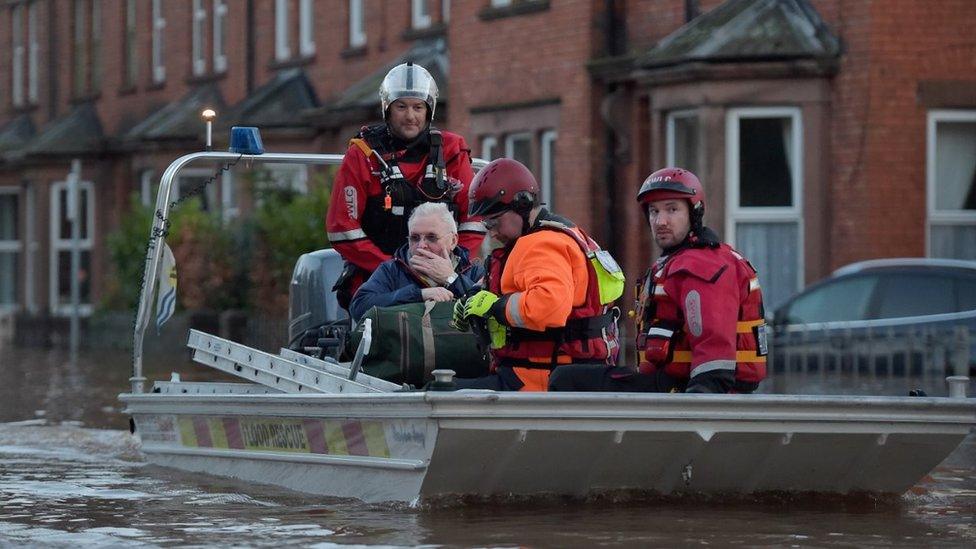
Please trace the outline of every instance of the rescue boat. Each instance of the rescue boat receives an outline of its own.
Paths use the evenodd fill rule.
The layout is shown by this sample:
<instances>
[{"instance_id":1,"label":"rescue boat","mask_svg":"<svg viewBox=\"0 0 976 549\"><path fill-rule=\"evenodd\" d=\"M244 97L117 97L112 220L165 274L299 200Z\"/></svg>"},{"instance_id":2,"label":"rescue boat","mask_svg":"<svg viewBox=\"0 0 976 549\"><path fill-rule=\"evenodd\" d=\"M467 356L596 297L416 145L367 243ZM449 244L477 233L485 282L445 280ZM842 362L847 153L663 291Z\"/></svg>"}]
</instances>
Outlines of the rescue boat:
<instances>
[{"instance_id":1,"label":"rescue boat","mask_svg":"<svg viewBox=\"0 0 976 549\"><path fill-rule=\"evenodd\" d=\"M269 153L247 146L232 148L232 152L197 152L178 158L162 174L133 338L134 352L130 392L119 395L146 460L151 464L274 485L301 492L373 502L415 502L447 496L567 495L576 496L621 492L724 494L797 492L902 494L951 454L976 423L976 402L966 397L967 377L949 377L949 397L649 394L625 393L502 393L481 390L411 391L358 371L372 341L368 326L351 363L285 349L274 355L192 329L187 340L195 361L240 378L240 382L184 382L177 378L154 381L147 392L142 370L144 336L157 289L173 180L182 169L196 162L339 164L342 155ZM312 291L328 293L338 257L330 250L307 255L295 274L309 279ZM324 303L325 316L335 315L334 295L324 298L298 297ZM291 331L300 333L310 321L307 314L292 321ZM438 372L439 383L450 384L450 373Z\"/></svg>"}]
</instances>

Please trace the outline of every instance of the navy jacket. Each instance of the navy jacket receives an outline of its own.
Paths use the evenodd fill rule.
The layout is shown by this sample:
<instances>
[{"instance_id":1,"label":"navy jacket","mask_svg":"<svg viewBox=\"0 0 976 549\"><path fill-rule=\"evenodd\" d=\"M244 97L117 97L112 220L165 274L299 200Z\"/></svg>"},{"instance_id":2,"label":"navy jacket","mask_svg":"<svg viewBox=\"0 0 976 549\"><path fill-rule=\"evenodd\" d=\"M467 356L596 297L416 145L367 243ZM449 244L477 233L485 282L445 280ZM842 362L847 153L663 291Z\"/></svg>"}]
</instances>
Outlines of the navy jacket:
<instances>
[{"instance_id":1,"label":"navy jacket","mask_svg":"<svg viewBox=\"0 0 976 549\"><path fill-rule=\"evenodd\" d=\"M372 306L385 307L422 301L421 285L409 266L408 257L408 245L405 244L395 252L393 258L382 263L364 284L357 291L350 304L350 314L358 322ZM480 264L472 264L469 259L468 251L459 245L452 253L459 259L455 272L459 275L448 288L456 298L460 298L484 277L484 267Z\"/></svg>"}]
</instances>

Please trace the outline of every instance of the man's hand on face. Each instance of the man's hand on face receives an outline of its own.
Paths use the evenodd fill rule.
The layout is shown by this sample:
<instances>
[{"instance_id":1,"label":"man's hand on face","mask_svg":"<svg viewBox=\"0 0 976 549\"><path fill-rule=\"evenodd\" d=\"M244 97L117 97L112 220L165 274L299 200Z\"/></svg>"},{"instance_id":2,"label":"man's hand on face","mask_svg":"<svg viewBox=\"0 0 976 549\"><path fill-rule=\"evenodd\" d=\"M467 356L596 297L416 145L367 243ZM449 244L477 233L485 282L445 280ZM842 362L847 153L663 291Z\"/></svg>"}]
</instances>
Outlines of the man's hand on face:
<instances>
[{"instance_id":1,"label":"man's hand on face","mask_svg":"<svg viewBox=\"0 0 976 549\"><path fill-rule=\"evenodd\" d=\"M441 287L422 288L421 293L424 301L428 301L443 302L453 300L454 296L450 290Z\"/></svg>"},{"instance_id":2,"label":"man's hand on face","mask_svg":"<svg viewBox=\"0 0 976 549\"><path fill-rule=\"evenodd\" d=\"M441 284L445 284L450 275L454 273L454 267L445 250L444 255L438 255L426 249L417 248L411 255L409 262L413 269Z\"/></svg>"}]
</instances>

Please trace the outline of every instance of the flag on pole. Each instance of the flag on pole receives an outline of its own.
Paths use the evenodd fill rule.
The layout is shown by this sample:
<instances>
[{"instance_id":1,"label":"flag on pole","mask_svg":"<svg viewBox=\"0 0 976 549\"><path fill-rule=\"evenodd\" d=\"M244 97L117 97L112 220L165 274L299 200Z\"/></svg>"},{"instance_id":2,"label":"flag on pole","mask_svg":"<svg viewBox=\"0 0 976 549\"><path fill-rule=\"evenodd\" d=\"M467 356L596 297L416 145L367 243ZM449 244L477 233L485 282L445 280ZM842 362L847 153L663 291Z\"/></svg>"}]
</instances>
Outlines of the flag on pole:
<instances>
[{"instance_id":1,"label":"flag on pole","mask_svg":"<svg viewBox=\"0 0 976 549\"><path fill-rule=\"evenodd\" d=\"M162 325L174 314L176 301L177 275L175 260L171 248L163 241L163 247L162 264L159 273L158 293L157 295L156 320L157 332L160 330Z\"/></svg>"}]
</instances>

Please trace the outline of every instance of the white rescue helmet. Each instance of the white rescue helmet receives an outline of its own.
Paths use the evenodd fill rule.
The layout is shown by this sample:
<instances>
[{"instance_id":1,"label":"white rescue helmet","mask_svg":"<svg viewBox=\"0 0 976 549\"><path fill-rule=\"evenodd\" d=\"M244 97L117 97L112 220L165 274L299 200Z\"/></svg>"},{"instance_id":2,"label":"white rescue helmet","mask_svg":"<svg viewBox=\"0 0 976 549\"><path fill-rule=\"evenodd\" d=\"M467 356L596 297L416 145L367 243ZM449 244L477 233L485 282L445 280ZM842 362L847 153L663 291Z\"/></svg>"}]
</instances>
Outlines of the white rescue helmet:
<instances>
[{"instance_id":1,"label":"white rescue helmet","mask_svg":"<svg viewBox=\"0 0 976 549\"><path fill-rule=\"evenodd\" d=\"M395 101L402 98L416 98L424 101L428 108L427 122L432 120L437 103L438 91L437 85L430 73L422 66L408 62L396 66L387 73L380 86L379 93L384 120L386 120L390 105Z\"/></svg>"}]
</instances>

